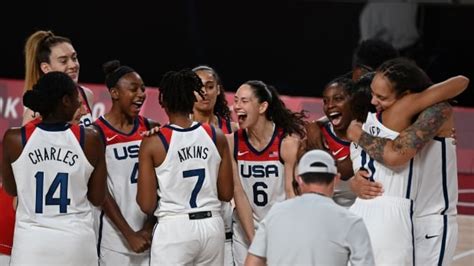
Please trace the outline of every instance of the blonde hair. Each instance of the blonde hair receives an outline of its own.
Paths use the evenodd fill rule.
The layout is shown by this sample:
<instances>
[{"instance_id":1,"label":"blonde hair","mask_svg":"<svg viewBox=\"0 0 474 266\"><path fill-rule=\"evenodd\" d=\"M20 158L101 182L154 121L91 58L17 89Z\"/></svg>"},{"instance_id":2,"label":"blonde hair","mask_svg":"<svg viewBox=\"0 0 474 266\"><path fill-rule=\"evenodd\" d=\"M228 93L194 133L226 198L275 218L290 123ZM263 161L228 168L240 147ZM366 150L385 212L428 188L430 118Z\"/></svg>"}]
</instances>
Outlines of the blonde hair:
<instances>
[{"instance_id":1,"label":"blonde hair","mask_svg":"<svg viewBox=\"0 0 474 266\"><path fill-rule=\"evenodd\" d=\"M51 31L45 31L41 30L37 31L28 37L24 48L25 58L25 76L24 91L31 90L34 84L38 81L40 77L44 75L40 67L41 63L45 62L50 63L49 57L51 53L51 48L57 44L66 42L71 44L71 41L67 38L61 36L57 36Z\"/></svg>"}]
</instances>

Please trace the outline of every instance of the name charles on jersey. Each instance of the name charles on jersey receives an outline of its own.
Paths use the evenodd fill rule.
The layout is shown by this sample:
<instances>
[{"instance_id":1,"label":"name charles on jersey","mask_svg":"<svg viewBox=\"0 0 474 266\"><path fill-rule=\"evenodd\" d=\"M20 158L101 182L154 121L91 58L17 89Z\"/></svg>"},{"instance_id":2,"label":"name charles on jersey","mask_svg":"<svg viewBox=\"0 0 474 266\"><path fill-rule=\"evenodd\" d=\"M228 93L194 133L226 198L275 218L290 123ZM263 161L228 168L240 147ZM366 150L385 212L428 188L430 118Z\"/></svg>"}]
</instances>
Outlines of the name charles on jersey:
<instances>
[{"instance_id":1,"label":"name charles on jersey","mask_svg":"<svg viewBox=\"0 0 474 266\"><path fill-rule=\"evenodd\" d=\"M67 165L72 166L76 163L76 160L80 157L70 150L60 148L50 147L45 147L43 148L36 149L28 153L28 156L31 162L34 164L45 161L55 161L62 162Z\"/></svg>"}]
</instances>

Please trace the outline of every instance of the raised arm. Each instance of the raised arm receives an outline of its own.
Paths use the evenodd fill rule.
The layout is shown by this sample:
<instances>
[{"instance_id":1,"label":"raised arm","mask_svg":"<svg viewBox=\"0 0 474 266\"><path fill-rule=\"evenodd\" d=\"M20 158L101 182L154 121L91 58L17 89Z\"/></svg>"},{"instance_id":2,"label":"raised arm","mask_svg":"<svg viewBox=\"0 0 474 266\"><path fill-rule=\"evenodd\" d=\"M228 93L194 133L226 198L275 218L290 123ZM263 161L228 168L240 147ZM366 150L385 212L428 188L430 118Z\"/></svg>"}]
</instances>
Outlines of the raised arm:
<instances>
[{"instance_id":1,"label":"raised arm","mask_svg":"<svg viewBox=\"0 0 474 266\"><path fill-rule=\"evenodd\" d=\"M462 93L467 87L470 80L463 76L457 76L433 85L421 92L417 93L412 93L404 96L391 107L383 113L383 120L385 126L396 131L401 131L410 125L413 117L428 107L440 102L448 100Z\"/></svg>"},{"instance_id":2,"label":"raised arm","mask_svg":"<svg viewBox=\"0 0 474 266\"><path fill-rule=\"evenodd\" d=\"M354 142L361 146L369 155L377 161L385 165L394 167L403 165L416 155L417 151L419 150L434 137L437 135L444 123L448 121L452 115L452 107L447 103L443 102L430 107L421 112L417 120L410 126L401 132L397 138L393 140L371 136L371 135L363 131L360 123L353 120L348 130L348 137Z\"/></svg>"}]
</instances>

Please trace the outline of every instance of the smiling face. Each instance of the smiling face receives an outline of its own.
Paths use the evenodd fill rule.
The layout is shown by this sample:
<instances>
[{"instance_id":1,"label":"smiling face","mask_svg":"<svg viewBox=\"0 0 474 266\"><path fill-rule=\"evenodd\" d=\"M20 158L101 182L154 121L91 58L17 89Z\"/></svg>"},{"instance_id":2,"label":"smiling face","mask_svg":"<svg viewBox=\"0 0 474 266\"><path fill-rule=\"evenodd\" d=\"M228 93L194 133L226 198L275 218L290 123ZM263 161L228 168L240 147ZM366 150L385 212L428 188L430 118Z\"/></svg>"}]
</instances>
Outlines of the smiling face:
<instances>
[{"instance_id":1,"label":"smiling face","mask_svg":"<svg viewBox=\"0 0 474 266\"><path fill-rule=\"evenodd\" d=\"M41 69L45 74L52 71L56 71L63 72L69 75L76 84L78 82L80 65L77 56L76 52L71 44L66 42L63 42L51 47L51 52L49 58L49 63L45 62L41 63Z\"/></svg>"},{"instance_id":2,"label":"smiling face","mask_svg":"<svg viewBox=\"0 0 474 266\"><path fill-rule=\"evenodd\" d=\"M336 82L328 85L323 92L323 110L325 114L334 127L338 131L346 130L352 120L352 116L350 110L350 96L344 88L340 84Z\"/></svg>"},{"instance_id":3,"label":"smiling face","mask_svg":"<svg viewBox=\"0 0 474 266\"><path fill-rule=\"evenodd\" d=\"M371 90L372 98L371 102L375 107L378 113L388 108L395 103L398 98L399 98L391 83L388 78L386 78L382 73L377 73L374 78L371 84Z\"/></svg>"},{"instance_id":4,"label":"smiling face","mask_svg":"<svg viewBox=\"0 0 474 266\"><path fill-rule=\"evenodd\" d=\"M139 113L144 102L146 98L145 90L145 86L143 81L139 74L135 72L131 72L126 74L120 78L115 87L110 90L114 104L118 105L121 111L131 117L136 117Z\"/></svg>"},{"instance_id":5,"label":"smiling face","mask_svg":"<svg viewBox=\"0 0 474 266\"><path fill-rule=\"evenodd\" d=\"M200 70L195 72L200 78L203 84L202 90L204 98L197 97L198 101L194 105L194 109L200 112L209 113L213 113L214 109L216 103L217 97L220 93L220 88L215 77L211 71L207 70Z\"/></svg>"},{"instance_id":6,"label":"smiling face","mask_svg":"<svg viewBox=\"0 0 474 266\"><path fill-rule=\"evenodd\" d=\"M258 102L258 99L255 95L253 90L250 85L242 84L236 92L234 98L234 111L237 116L240 129L241 128L248 128L254 126L261 117L265 118L265 111L267 110L268 104L266 101L261 103Z\"/></svg>"}]
</instances>

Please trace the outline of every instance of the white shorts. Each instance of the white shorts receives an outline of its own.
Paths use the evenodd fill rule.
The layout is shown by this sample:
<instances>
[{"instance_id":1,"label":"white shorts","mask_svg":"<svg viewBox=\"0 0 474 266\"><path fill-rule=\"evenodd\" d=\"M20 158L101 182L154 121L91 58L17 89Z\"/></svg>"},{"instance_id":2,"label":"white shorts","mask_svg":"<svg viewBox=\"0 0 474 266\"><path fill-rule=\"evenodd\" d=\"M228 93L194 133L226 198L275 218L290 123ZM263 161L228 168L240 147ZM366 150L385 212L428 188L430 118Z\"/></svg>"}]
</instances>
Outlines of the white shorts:
<instances>
[{"instance_id":1,"label":"white shorts","mask_svg":"<svg viewBox=\"0 0 474 266\"><path fill-rule=\"evenodd\" d=\"M374 255L375 265L413 265L413 259L414 253L413 246L414 242L412 221L411 216L412 204L411 200L402 198L385 196L381 196L374 199L368 200L357 198L354 204L350 207L350 211L362 217L369 233Z\"/></svg>"},{"instance_id":2,"label":"white shorts","mask_svg":"<svg viewBox=\"0 0 474 266\"><path fill-rule=\"evenodd\" d=\"M238 266L244 265L245 260L247 255L250 244L244 231L238 218L237 212L234 212L233 219L234 217L233 230L233 234L232 251L235 265ZM255 231L257 230L259 222L254 219L253 221L255 227Z\"/></svg>"},{"instance_id":3,"label":"white shorts","mask_svg":"<svg viewBox=\"0 0 474 266\"><path fill-rule=\"evenodd\" d=\"M99 266L106 266L111 265L109 266L124 265L131 265L135 266L138 265L142 266L146 266L150 265L150 257L149 250L139 254L130 254L122 253L105 248L101 246L100 251Z\"/></svg>"},{"instance_id":4,"label":"white shorts","mask_svg":"<svg viewBox=\"0 0 474 266\"><path fill-rule=\"evenodd\" d=\"M233 242L232 239L232 232L226 232L226 237L224 249L224 265L232 266L234 265L234 261L232 249Z\"/></svg>"},{"instance_id":5,"label":"white shorts","mask_svg":"<svg viewBox=\"0 0 474 266\"><path fill-rule=\"evenodd\" d=\"M150 265L223 265L224 261L224 247L225 237L223 221L219 212L212 212L212 217L199 219L190 219L189 214L183 214L159 218L153 235Z\"/></svg>"},{"instance_id":6,"label":"white shorts","mask_svg":"<svg viewBox=\"0 0 474 266\"><path fill-rule=\"evenodd\" d=\"M414 222L415 226L415 251L416 265L450 265L452 262L458 238L458 227L456 215L430 215L425 217L415 218Z\"/></svg>"},{"instance_id":7,"label":"white shorts","mask_svg":"<svg viewBox=\"0 0 474 266\"><path fill-rule=\"evenodd\" d=\"M10 265L10 255L2 254L0 254L0 264L1 266L5 266Z\"/></svg>"}]
</instances>

